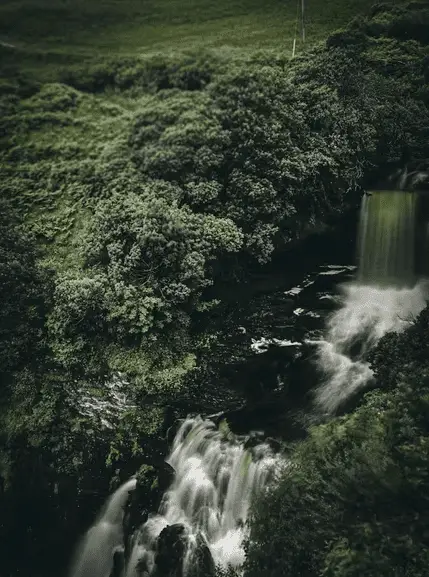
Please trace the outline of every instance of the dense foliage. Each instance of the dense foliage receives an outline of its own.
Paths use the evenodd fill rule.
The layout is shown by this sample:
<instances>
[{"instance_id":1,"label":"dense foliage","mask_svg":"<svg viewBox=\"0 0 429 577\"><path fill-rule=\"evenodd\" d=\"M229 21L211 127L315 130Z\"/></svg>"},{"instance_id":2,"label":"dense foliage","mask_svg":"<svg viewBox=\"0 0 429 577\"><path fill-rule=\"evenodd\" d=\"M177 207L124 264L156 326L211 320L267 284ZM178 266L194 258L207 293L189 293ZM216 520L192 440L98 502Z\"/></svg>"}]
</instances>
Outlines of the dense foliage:
<instances>
[{"instance_id":1,"label":"dense foliage","mask_svg":"<svg viewBox=\"0 0 429 577\"><path fill-rule=\"evenodd\" d=\"M0 89L0 174L4 199L0 212L0 404L1 543L7 548L11 542L28 545L29 562L42 559L66 526L72 536L83 519L71 521L75 501L84 490L104 492L142 463L152 463L154 452L161 453L168 404L191 380L201 353L217 346L209 325L201 335L197 321L218 310L221 281L245 280L248 269L268 262L274 253L352 203L365 185L374 184L405 163L419 164L429 157L428 69L429 53L427 42L428 10L424 7L390 9L380 4L367 19L360 19L292 62L281 54L261 53L229 60L223 55L118 59L62 72L54 83L38 85L10 72ZM294 452L293 462L277 490L257 510L246 569L250 576L277 575L348 577L366 574L370 568L381 575L423 575L427 554L424 520L426 380L422 368L426 340L417 329L406 337L389 336L375 352L374 365L380 383L391 388L373 393L353 415L312 430L309 439ZM21 520L37 493L39 506L28 526ZM393 372L399 350L410 366ZM116 382L125 399L119 406L111 385ZM113 420L107 422L99 408L108 406Z\"/></svg>"},{"instance_id":2,"label":"dense foliage","mask_svg":"<svg viewBox=\"0 0 429 577\"><path fill-rule=\"evenodd\" d=\"M220 279L233 278L254 262L265 263L277 249L336 212L341 212L361 186L376 181L406 162L417 163L428 157L427 46L407 32L414 13L423 23L428 11L378 8L369 20L356 20L349 28L330 37L325 47L318 47L289 65L284 58L273 59L264 53L230 62L226 72L223 57L184 57L183 62L162 57L107 62L77 70L63 79L73 85L51 84L26 90L24 98L10 85L3 98L3 131L11 137L4 141L2 172L5 192L19 210L28 214L27 223L44 247L46 262L57 271L52 309L48 323L50 339L58 359L67 368L94 375L125 367L130 361L115 363L112 348L148 350L155 339L167 349L189 349L188 329L193 311L211 308L216 302L205 302L206 288ZM100 97L87 91L108 91Z\"/></svg>"}]
</instances>

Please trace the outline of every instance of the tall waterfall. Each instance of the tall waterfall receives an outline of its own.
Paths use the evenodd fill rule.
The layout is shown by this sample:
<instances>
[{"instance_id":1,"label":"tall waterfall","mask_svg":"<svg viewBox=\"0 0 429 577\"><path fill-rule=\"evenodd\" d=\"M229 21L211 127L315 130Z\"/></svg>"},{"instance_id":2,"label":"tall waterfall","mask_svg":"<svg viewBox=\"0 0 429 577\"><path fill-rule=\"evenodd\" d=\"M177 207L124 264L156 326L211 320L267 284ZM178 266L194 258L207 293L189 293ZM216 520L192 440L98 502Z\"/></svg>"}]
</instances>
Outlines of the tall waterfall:
<instances>
[{"instance_id":1,"label":"tall waterfall","mask_svg":"<svg viewBox=\"0 0 429 577\"><path fill-rule=\"evenodd\" d=\"M244 443L217 429L213 422L196 417L186 419L178 431L167 461L175 470L175 479L163 498L159 511L150 515L147 521L134 535L131 553L122 577L138 577L147 574L152 574L155 568L157 539L164 528L175 523L183 525L187 543L183 572L185 576L191 567L198 547L208 547L215 564L239 566L244 560L243 541L246 534L246 520L253 495L262 490L275 472L280 461L265 443L245 450ZM108 577L112 568L114 551L124 546L121 526L123 513L119 511L124 505L128 491L136 486L134 479L120 488L109 500L104 512L88 534L79 555L72 577Z\"/></svg>"},{"instance_id":2,"label":"tall waterfall","mask_svg":"<svg viewBox=\"0 0 429 577\"><path fill-rule=\"evenodd\" d=\"M72 577L109 577L113 568L114 558L115 552L123 549L123 543L124 539L122 526L124 513L124 507L129 496L129 492L135 489L136 483L136 479L131 479L121 486L108 500L94 525L90 528L78 550L71 574Z\"/></svg>"},{"instance_id":3,"label":"tall waterfall","mask_svg":"<svg viewBox=\"0 0 429 577\"><path fill-rule=\"evenodd\" d=\"M322 339L308 342L317 345L316 360L324 380L315 393L315 403L318 410L328 414L334 412L353 394L371 381L373 374L366 360L367 354L387 332L403 330L414 317L424 308L428 291L427 283L422 280L418 283L414 277L415 223L416 194L402 191L381 191L364 198L362 203L358 241L358 273L356 282L340 287L342 304L340 309L331 315Z\"/></svg>"},{"instance_id":4,"label":"tall waterfall","mask_svg":"<svg viewBox=\"0 0 429 577\"><path fill-rule=\"evenodd\" d=\"M364 196L361 209L358 248L359 271L358 276L360 283L375 286L412 286L414 282L415 218L417 193L398 191L377 191L368 196Z\"/></svg>"}]
</instances>

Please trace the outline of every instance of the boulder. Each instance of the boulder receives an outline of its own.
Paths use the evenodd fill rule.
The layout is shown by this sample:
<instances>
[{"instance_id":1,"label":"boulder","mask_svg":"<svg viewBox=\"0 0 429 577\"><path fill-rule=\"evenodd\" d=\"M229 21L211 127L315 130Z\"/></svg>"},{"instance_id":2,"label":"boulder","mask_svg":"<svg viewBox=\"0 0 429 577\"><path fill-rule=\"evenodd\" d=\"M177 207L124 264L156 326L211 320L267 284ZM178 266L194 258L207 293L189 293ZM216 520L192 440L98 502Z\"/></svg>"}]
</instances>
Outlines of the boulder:
<instances>
[{"instance_id":1,"label":"boulder","mask_svg":"<svg viewBox=\"0 0 429 577\"><path fill-rule=\"evenodd\" d=\"M199 533L196 538L196 542L194 545L194 549L191 555L190 561L187 572L187 577L214 577L216 573L216 569L214 561L206 541L203 536Z\"/></svg>"},{"instance_id":2,"label":"boulder","mask_svg":"<svg viewBox=\"0 0 429 577\"><path fill-rule=\"evenodd\" d=\"M164 461L161 461L155 465L143 464L140 468L136 475L137 481L136 489L132 494L125 509L124 524L125 548L125 554L127 558L130 552L132 536L138 528L146 522L150 513L154 513L158 511L164 494L171 484L174 478L174 468Z\"/></svg>"},{"instance_id":3,"label":"boulder","mask_svg":"<svg viewBox=\"0 0 429 577\"><path fill-rule=\"evenodd\" d=\"M161 531L157 541L157 549L155 559L156 568L154 573L155 577L183 577L183 563L187 548L187 532L183 524L174 524L166 527Z\"/></svg>"}]
</instances>

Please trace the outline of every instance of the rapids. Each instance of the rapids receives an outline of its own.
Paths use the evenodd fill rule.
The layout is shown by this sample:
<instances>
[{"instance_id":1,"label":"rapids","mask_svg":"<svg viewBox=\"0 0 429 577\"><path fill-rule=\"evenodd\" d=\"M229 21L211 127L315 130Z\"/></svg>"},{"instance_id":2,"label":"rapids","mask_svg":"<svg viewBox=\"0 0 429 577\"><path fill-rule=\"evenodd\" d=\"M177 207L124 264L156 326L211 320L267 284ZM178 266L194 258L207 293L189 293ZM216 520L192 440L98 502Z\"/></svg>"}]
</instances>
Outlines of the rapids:
<instances>
[{"instance_id":1,"label":"rapids","mask_svg":"<svg viewBox=\"0 0 429 577\"><path fill-rule=\"evenodd\" d=\"M428 292L426 283L420 283L412 288L384 288L355 284L348 284L340 286L342 306L327 320L327 328L322 339L306 341L317 346L316 361L319 368L324 377L322 384L315 390L315 403L317 410L330 414L334 412L350 397L372 381L372 371L365 359L367 354L387 332L403 330L424 307Z\"/></svg>"},{"instance_id":2,"label":"rapids","mask_svg":"<svg viewBox=\"0 0 429 577\"><path fill-rule=\"evenodd\" d=\"M188 539L188 550L185 559L184 574L191 565L199 534L210 549L215 564L238 566L245 560L242 544L246 529L246 522L252 497L262 489L273 475L279 462L268 445L262 444L247 450L240 441L229 438L211 422L198 418L187 418L176 435L171 452L166 461L176 470L175 480L164 496L158 513L150 517L135 537L130 561L126 570L126 577L137 577L136 569L140 559L150 574L154 566L156 539L166 526L179 523L184 525Z\"/></svg>"},{"instance_id":3,"label":"rapids","mask_svg":"<svg viewBox=\"0 0 429 577\"><path fill-rule=\"evenodd\" d=\"M429 243L429 203L416 198L416 193L379 191L363 197L357 237L357 268L347 260L341 264L326 260L295 286L284 286L275 292L263 293L260 302L263 315L239 318L241 338L248 339L249 360L257 370L248 371L246 378L255 377L256 391L262 373L270 367L272 383L266 375L260 391L271 390L289 400L288 386L310 391L311 402L306 408L310 417L333 414L350 398L370 383L373 377L367 358L368 353L387 332L403 330L425 306L429 293L427 258L420 247ZM248 530L247 521L252 498L263 490L287 462L264 442L247 449L245 439L229 433L228 429L201 417L187 417L180 426L166 461L176 470L174 480L164 495L159 510L150 514L146 522L135 532L121 577L153 576L156 566L158 538L166 527L180 525L186 544L182 570L177 573L186 576L194 565L198 550L209 550L214 564L240 566L244 559L243 542ZM77 554L71 577L111 577L114 563L114 553L124 551L123 512L129 494L135 487L136 481L131 479L116 491L85 538ZM315 372L290 372L296 362L315 368ZM279 419L285 406L280 404L274 419ZM247 431L255 424L245 421ZM285 271L284 277L290 283L289 272Z\"/></svg>"}]
</instances>

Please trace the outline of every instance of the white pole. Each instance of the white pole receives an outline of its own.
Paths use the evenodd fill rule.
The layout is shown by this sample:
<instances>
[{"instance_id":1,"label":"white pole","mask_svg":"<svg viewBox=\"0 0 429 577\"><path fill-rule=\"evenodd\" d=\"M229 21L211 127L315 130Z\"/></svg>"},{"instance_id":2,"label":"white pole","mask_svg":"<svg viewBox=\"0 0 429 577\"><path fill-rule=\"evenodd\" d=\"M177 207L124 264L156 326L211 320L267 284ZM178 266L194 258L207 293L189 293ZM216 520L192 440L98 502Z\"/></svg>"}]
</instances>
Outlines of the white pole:
<instances>
[{"instance_id":1,"label":"white pole","mask_svg":"<svg viewBox=\"0 0 429 577\"><path fill-rule=\"evenodd\" d=\"M296 39L295 37L293 43L292 57L293 59L295 55L296 43Z\"/></svg>"},{"instance_id":2,"label":"white pole","mask_svg":"<svg viewBox=\"0 0 429 577\"><path fill-rule=\"evenodd\" d=\"M304 44L305 42L305 27L304 18L305 4L305 0L301 0L302 16L302 40Z\"/></svg>"}]
</instances>

